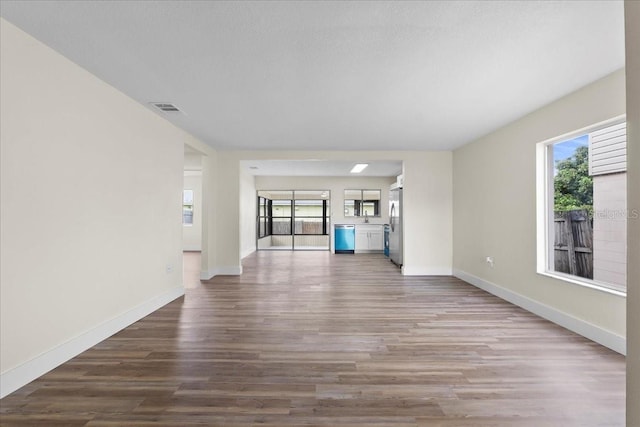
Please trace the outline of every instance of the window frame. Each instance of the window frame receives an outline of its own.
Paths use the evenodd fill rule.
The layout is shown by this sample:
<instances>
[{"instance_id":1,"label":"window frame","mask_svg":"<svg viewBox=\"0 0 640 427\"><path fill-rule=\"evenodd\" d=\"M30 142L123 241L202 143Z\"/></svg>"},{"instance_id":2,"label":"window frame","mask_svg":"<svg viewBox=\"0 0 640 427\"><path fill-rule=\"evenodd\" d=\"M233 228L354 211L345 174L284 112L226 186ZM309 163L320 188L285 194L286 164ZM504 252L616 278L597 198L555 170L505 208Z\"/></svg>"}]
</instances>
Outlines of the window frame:
<instances>
[{"instance_id":1,"label":"window frame","mask_svg":"<svg viewBox=\"0 0 640 427\"><path fill-rule=\"evenodd\" d=\"M551 249L555 238L553 229L550 225L553 218L554 177L553 173L554 163L552 152L549 148L558 143L591 133L600 129L615 125L626 121L626 114L624 114L543 141L536 144L536 242L537 246L536 257L536 270L538 274L585 287L620 296L626 297L627 292L619 289L613 285L556 271L550 268L553 260Z\"/></svg>"},{"instance_id":2,"label":"window frame","mask_svg":"<svg viewBox=\"0 0 640 427\"><path fill-rule=\"evenodd\" d=\"M294 198L290 199L278 199L274 201L278 201L276 202L289 201L289 206L290 214L287 216L273 216L273 204L274 200L268 198L269 202L269 218L268 220L270 224L270 235L277 236L285 236L294 235L293 231L294 225ZM273 219L284 220L282 222L287 222L288 219L290 233L273 233L273 226L274 222L280 222ZM276 206L286 206L286 203L276 203Z\"/></svg>"},{"instance_id":3,"label":"window frame","mask_svg":"<svg viewBox=\"0 0 640 427\"><path fill-rule=\"evenodd\" d=\"M271 223L270 219L271 215L271 200L261 196L258 196L257 206L258 208L258 223L263 225L264 229L264 234L262 234L260 229L260 225L257 226L256 233L259 239L271 235ZM261 209L263 206L264 210ZM264 201L264 203L261 202Z\"/></svg>"}]
</instances>

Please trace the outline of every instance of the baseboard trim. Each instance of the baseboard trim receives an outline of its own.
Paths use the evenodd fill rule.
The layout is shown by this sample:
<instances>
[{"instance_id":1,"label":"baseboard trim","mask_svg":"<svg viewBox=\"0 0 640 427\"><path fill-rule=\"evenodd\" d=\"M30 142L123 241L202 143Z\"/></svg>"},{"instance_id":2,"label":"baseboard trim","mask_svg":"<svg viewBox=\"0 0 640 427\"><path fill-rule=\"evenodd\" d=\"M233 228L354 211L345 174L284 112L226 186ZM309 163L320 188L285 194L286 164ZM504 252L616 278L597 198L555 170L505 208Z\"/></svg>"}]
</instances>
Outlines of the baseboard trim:
<instances>
[{"instance_id":1,"label":"baseboard trim","mask_svg":"<svg viewBox=\"0 0 640 427\"><path fill-rule=\"evenodd\" d=\"M44 353L20 365L5 372L0 375L0 399L24 386L62 364L137 321L176 299L184 295L185 291L183 287L172 289L145 302L99 325L64 343L59 345Z\"/></svg>"},{"instance_id":2,"label":"baseboard trim","mask_svg":"<svg viewBox=\"0 0 640 427\"><path fill-rule=\"evenodd\" d=\"M215 275L241 275L242 273L242 266L224 266L216 268L217 272Z\"/></svg>"},{"instance_id":3,"label":"baseboard trim","mask_svg":"<svg viewBox=\"0 0 640 427\"><path fill-rule=\"evenodd\" d=\"M626 355L626 338L583 320L570 315L555 308L539 302L468 273L458 269L453 269L453 275L458 278L490 293L498 297L514 304L526 310L576 333L623 355Z\"/></svg>"},{"instance_id":4,"label":"baseboard trim","mask_svg":"<svg viewBox=\"0 0 640 427\"><path fill-rule=\"evenodd\" d=\"M404 265L402 267L402 274L406 276L441 276L443 275L448 276L452 276L452 269L449 267L412 267Z\"/></svg>"},{"instance_id":5,"label":"baseboard trim","mask_svg":"<svg viewBox=\"0 0 640 427\"><path fill-rule=\"evenodd\" d=\"M242 275L242 266L224 266L222 267L216 267L204 272L201 272L200 277L201 280L209 280L216 276L221 275Z\"/></svg>"}]
</instances>

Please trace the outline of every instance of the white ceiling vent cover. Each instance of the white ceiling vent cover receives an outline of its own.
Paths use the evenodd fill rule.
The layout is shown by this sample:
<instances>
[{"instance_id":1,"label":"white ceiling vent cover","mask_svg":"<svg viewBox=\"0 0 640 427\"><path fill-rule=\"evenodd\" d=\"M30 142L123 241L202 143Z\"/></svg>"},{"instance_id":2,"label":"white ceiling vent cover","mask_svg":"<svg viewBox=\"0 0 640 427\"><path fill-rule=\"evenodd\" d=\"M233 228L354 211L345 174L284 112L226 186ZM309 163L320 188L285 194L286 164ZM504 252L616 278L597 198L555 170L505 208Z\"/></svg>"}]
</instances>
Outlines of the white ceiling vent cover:
<instances>
[{"instance_id":1,"label":"white ceiling vent cover","mask_svg":"<svg viewBox=\"0 0 640 427\"><path fill-rule=\"evenodd\" d=\"M171 103L163 102L151 102L150 104L153 106L157 109L165 113L180 113L184 114L178 107Z\"/></svg>"}]
</instances>

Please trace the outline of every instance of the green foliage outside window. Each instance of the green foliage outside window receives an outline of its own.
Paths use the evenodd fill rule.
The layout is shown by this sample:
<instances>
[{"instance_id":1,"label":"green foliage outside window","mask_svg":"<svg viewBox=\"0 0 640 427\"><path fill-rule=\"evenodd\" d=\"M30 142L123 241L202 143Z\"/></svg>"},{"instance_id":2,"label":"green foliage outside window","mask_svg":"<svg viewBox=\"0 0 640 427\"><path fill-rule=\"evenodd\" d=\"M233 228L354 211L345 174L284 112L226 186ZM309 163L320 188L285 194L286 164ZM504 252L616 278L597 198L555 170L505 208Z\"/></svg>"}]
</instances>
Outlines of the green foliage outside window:
<instances>
[{"instance_id":1,"label":"green foliage outside window","mask_svg":"<svg viewBox=\"0 0 640 427\"><path fill-rule=\"evenodd\" d=\"M593 181L589 174L589 159L587 146L576 147L575 153L570 157L564 160L557 162L556 167L557 172L554 181L554 211L564 211L586 209L591 216L593 209Z\"/></svg>"}]
</instances>

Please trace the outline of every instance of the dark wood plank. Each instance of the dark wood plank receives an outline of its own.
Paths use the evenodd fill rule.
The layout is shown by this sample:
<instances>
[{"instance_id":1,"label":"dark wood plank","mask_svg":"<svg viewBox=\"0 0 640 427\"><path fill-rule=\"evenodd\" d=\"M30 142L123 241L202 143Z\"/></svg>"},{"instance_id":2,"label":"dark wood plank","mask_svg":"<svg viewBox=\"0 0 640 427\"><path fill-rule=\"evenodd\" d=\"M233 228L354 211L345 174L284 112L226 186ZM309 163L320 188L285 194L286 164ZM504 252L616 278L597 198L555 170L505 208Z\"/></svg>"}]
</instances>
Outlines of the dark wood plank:
<instances>
[{"instance_id":1,"label":"dark wood plank","mask_svg":"<svg viewBox=\"0 0 640 427\"><path fill-rule=\"evenodd\" d=\"M415 426L624 426L625 407L625 361L624 357L452 277L405 277L381 255L332 255L327 252L258 252L244 260L244 275L220 277L187 290L186 296L166 306L0 401L1 426L197 426Z\"/></svg>"}]
</instances>

